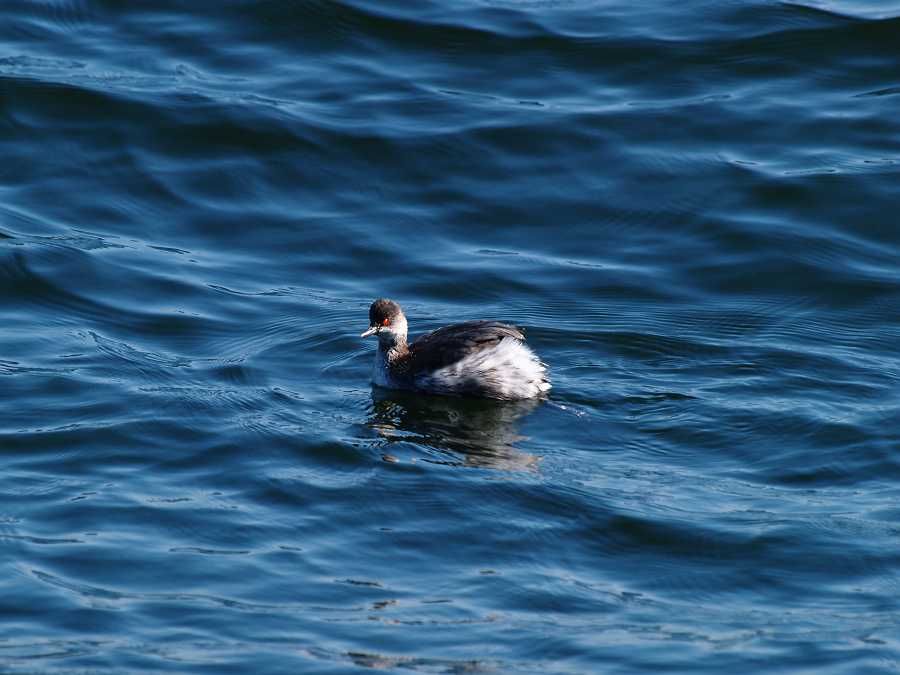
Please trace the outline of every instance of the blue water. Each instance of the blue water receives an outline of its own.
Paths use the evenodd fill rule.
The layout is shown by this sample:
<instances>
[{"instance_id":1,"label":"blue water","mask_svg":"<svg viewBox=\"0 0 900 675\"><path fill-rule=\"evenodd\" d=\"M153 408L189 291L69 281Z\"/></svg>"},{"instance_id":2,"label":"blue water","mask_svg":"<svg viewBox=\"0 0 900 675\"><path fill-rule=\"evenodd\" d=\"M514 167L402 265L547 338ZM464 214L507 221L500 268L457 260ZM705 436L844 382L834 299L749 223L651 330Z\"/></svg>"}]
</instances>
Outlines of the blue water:
<instances>
[{"instance_id":1,"label":"blue water","mask_svg":"<svg viewBox=\"0 0 900 675\"><path fill-rule=\"evenodd\" d=\"M0 671L37 673L207 672L651 673L884 673L900 670L900 4L894 0L669 0L253 1L5 0L0 15ZM554 386L548 402L503 404L376 391L369 383L374 344L360 339L370 302L383 295L403 303L414 335L455 321L488 318L516 323L549 367Z\"/></svg>"}]
</instances>

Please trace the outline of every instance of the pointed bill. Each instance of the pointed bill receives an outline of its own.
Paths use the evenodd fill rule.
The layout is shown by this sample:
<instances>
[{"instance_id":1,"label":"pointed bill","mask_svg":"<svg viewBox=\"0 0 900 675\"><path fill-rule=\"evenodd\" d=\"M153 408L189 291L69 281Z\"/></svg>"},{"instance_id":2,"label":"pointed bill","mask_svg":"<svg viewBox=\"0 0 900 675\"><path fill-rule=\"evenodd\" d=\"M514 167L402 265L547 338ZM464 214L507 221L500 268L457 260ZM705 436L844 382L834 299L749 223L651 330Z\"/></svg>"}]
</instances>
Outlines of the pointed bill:
<instances>
[{"instance_id":1,"label":"pointed bill","mask_svg":"<svg viewBox=\"0 0 900 675\"><path fill-rule=\"evenodd\" d=\"M377 332L378 328L375 326L370 326L367 330L360 334L360 337L367 337Z\"/></svg>"}]
</instances>

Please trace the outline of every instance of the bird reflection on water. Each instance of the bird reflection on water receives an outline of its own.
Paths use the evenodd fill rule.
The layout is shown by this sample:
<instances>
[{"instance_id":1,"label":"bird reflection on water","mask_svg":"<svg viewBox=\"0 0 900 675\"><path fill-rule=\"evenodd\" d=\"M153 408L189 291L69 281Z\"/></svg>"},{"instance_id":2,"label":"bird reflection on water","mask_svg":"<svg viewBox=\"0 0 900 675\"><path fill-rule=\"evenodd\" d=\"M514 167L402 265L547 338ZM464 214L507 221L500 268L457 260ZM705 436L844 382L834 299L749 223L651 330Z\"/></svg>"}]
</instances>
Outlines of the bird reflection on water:
<instances>
[{"instance_id":1,"label":"bird reflection on water","mask_svg":"<svg viewBox=\"0 0 900 675\"><path fill-rule=\"evenodd\" d=\"M541 458L519 450L515 445L529 438L518 433L518 421L535 410L543 402L538 399L518 401L499 401L431 396L372 387L372 408L366 425L375 430L384 442L382 448L386 459L393 459L388 449L394 444L413 444L433 450L422 461L451 465L509 470L536 470Z\"/></svg>"}]
</instances>

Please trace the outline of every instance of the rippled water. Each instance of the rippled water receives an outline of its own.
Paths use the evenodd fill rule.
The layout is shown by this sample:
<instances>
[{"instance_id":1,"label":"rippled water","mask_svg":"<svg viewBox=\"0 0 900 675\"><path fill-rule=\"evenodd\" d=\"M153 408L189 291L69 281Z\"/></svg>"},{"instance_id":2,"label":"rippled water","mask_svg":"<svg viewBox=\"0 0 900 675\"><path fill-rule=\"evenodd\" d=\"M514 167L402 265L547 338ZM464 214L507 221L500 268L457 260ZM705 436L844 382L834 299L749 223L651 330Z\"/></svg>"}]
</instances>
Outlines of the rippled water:
<instances>
[{"instance_id":1,"label":"rippled water","mask_svg":"<svg viewBox=\"0 0 900 675\"><path fill-rule=\"evenodd\" d=\"M886 0L490 1L461 2L6 0L0 10L0 666L8 672L348 672L365 669L434 672L894 672L900 668L900 240L897 205L900 197L900 2ZM368 384L373 345L357 338L378 295L403 302L414 334L462 319L495 318L516 323L551 369L554 387L550 401L507 405L376 391Z\"/></svg>"}]
</instances>

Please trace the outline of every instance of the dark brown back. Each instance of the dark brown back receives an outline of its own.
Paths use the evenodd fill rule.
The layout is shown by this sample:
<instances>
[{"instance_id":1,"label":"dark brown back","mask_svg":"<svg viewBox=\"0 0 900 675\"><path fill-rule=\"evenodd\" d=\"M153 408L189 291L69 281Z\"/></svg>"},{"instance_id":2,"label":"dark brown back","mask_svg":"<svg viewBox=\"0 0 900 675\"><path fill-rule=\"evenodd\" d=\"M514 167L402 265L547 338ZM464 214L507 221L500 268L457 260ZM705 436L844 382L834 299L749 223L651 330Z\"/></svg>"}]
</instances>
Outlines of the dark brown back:
<instances>
[{"instance_id":1,"label":"dark brown back","mask_svg":"<svg viewBox=\"0 0 900 675\"><path fill-rule=\"evenodd\" d=\"M424 371L432 371L459 361L466 356L497 344L507 336L520 341L524 340L524 335L515 327L495 321L471 321L441 328L420 337L410 345L407 366L409 375L414 376Z\"/></svg>"}]
</instances>

